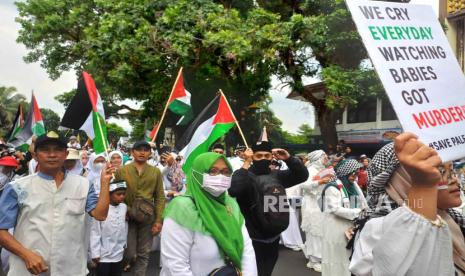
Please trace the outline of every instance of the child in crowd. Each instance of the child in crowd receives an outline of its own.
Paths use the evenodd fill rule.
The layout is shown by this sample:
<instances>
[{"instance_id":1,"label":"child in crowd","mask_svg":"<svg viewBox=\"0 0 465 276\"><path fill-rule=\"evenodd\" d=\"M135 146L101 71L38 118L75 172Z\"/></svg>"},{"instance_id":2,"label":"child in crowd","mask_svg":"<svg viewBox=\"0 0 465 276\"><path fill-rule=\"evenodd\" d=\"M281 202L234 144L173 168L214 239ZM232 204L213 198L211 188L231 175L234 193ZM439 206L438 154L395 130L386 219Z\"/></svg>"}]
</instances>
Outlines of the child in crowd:
<instances>
[{"instance_id":1,"label":"child in crowd","mask_svg":"<svg viewBox=\"0 0 465 276\"><path fill-rule=\"evenodd\" d=\"M122 265L123 255L127 240L128 232L128 225L126 219L127 206L124 203L125 195L127 187L125 182L119 182L110 184L110 204L107 219L101 222L99 221L93 220L91 227L90 248L93 262L97 264L97 276L118 276L122 275L123 268Z\"/></svg>"}]
</instances>

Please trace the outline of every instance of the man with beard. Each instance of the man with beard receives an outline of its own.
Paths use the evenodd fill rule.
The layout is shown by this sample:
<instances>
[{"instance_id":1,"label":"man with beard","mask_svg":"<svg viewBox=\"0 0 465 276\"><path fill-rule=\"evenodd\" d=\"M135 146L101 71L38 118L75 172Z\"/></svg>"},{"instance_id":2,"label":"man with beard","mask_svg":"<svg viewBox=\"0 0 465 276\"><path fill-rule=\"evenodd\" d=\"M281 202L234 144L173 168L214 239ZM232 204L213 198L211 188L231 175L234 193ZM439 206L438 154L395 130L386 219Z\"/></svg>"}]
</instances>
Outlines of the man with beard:
<instances>
[{"instance_id":1,"label":"man with beard","mask_svg":"<svg viewBox=\"0 0 465 276\"><path fill-rule=\"evenodd\" d=\"M308 177L308 171L299 159L291 156L286 150L277 148L274 150L269 142L263 141L246 150L244 154L245 160L242 168L234 172L232 176L231 188L229 190L229 194L237 199L239 206L244 217L249 234L253 242L253 246L255 251L258 271L259 276L270 276L278 258L280 233L287 228L289 221L289 211L286 205L280 204L286 201L287 197L284 189L306 181ZM270 168L272 157L277 160L281 160L285 162L288 168L287 170L278 170L272 171ZM268 208L270 203L280 203L272 207L279 206L276 208Z\"/></svg>"}]
</instances>

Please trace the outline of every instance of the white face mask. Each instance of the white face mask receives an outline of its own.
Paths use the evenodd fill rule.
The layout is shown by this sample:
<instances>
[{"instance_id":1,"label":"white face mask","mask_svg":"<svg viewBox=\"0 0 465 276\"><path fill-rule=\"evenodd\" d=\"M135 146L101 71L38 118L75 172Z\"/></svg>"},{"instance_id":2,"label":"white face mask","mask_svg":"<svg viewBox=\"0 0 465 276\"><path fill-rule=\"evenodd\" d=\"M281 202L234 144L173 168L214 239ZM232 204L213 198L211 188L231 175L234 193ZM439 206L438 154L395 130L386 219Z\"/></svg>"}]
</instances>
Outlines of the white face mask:
<instances>
[{"instance_id":1,"label":"white face mask","mask_svg":"<svg viewBox=\"0 0 465 276\"><path fill-rule=\"evenodd\" d=\"M104 163L100 163L101 162L97 163L93 163L95 164L93 166L95 170L100 171L101 171L105 164Z\"/></svg>"},{"instance_id":2,"label":"white face mask","mask_svg":"<svg viewBox=\"0 0 465 276\"><path fill-rule=\"evenodd\" d=\"M228 177L221 174L214 176L208 175L210 174L205 173L204 175L203 173L203 181L202 188L213 196L218 197L229 189L231 185L231 177Z\"/></svg>"}]
</instances>

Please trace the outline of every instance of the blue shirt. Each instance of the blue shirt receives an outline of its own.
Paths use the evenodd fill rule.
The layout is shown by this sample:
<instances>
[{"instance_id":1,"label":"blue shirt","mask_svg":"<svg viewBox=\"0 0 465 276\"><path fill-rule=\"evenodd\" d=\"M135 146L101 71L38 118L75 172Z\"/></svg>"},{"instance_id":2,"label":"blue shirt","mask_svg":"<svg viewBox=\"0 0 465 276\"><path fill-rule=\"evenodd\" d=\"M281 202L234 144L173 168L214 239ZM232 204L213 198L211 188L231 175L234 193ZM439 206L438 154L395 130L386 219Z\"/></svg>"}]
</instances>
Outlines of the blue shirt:
<instances>
[{"instance_id":1,"label":"blue shirt","mask_svg":"<svg viewBox=\"0 0 465 276\"><path fill-rule=\"evenodd\" d=\"M12 228L16 225L17 218L19 211L19 203L18 196L16 192L12 187L11 183L6 185L0 198L0 230L6 230ZM86 201L86 212L89 213L96 208L98 200L98 196L95 191L94 186L90 183L88 193ZM38 174L41 178L49 180L53 180L53 177L39 172Z\"/></svg>"}]
</instances>

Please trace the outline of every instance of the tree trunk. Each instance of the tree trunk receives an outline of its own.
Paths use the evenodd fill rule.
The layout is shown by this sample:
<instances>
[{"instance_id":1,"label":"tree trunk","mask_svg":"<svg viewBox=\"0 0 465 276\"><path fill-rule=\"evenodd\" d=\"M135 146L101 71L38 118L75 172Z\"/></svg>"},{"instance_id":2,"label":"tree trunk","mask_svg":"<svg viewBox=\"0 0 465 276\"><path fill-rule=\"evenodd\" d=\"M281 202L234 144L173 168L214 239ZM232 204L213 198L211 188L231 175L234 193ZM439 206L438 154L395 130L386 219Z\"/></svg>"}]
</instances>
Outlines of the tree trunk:
<instances>
[{"instance_id":1,"label":"tree trunk","mask_svg":"<svg viewBox=\"0 0 465 276\"><path fill-rule=\"evenodd\" d=\"M337 139L336 122L337 121L336 112L335 112L324 105L319 106L315 108L318 122L322 137L324 141L327 148L330 149L335 149L337 143Z\"/></svg>"}]
</instances>

